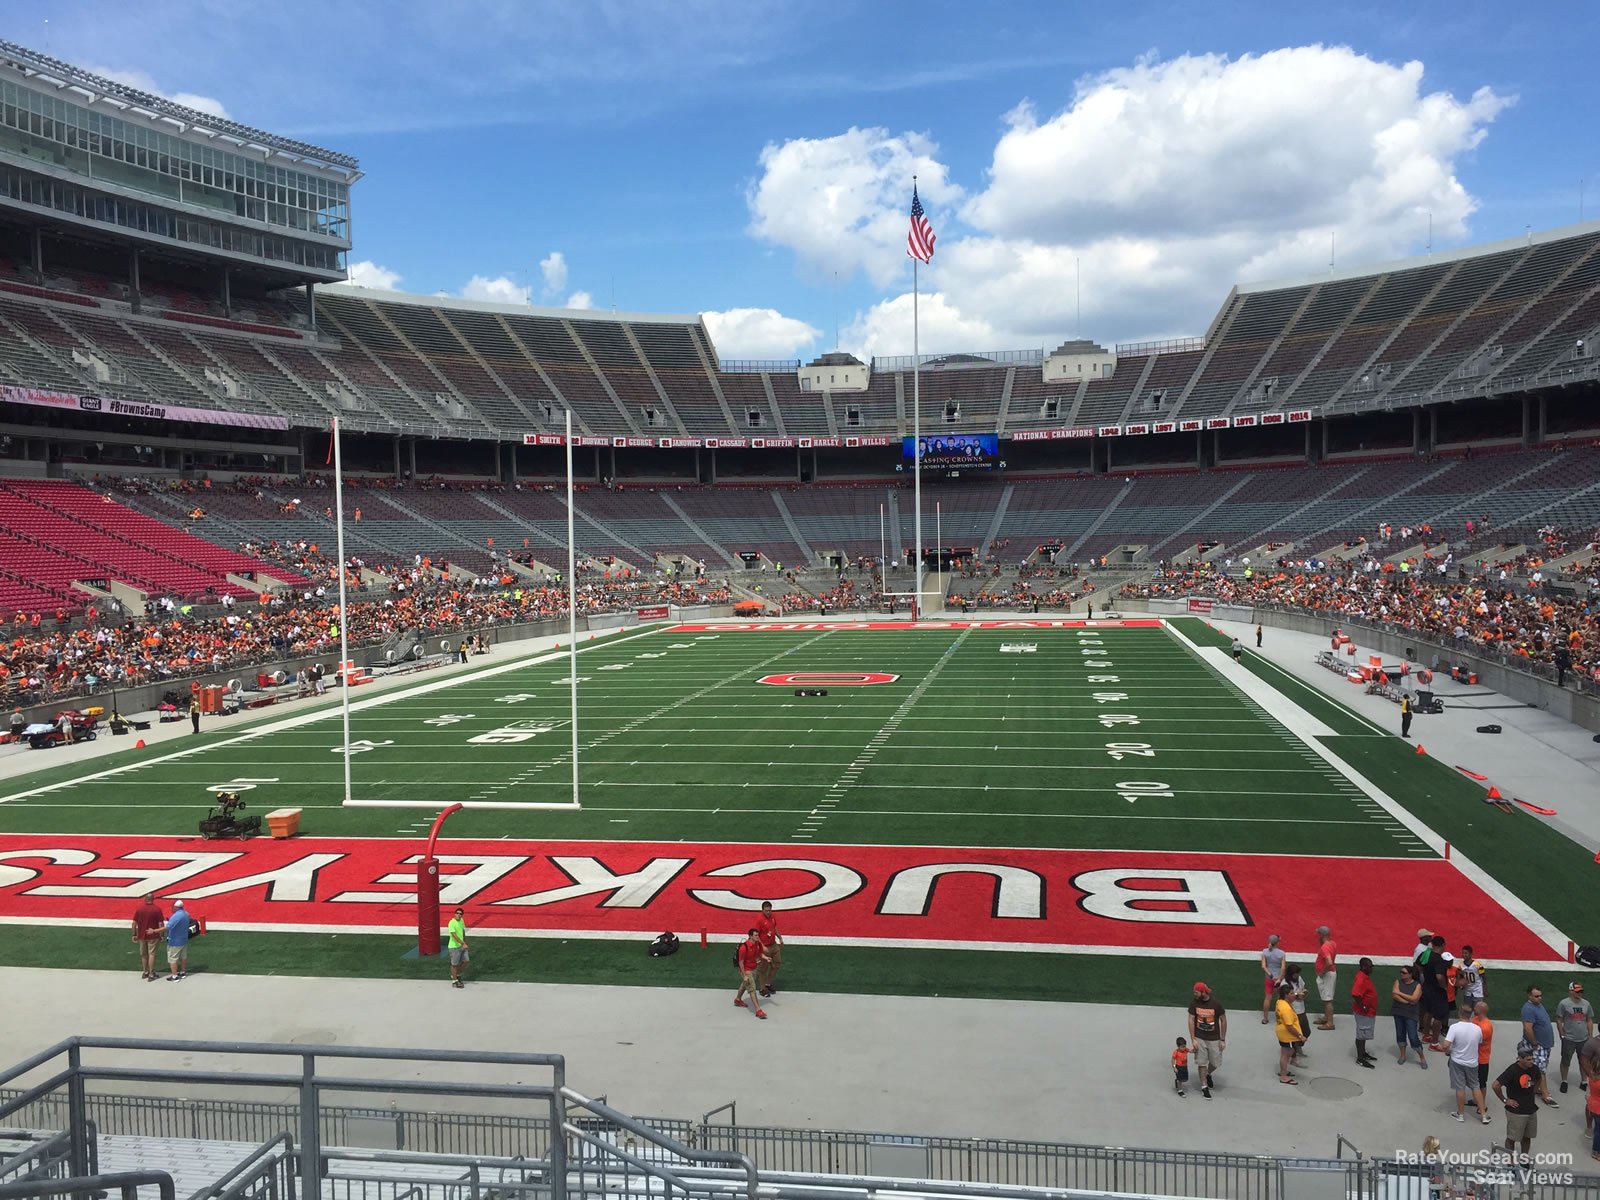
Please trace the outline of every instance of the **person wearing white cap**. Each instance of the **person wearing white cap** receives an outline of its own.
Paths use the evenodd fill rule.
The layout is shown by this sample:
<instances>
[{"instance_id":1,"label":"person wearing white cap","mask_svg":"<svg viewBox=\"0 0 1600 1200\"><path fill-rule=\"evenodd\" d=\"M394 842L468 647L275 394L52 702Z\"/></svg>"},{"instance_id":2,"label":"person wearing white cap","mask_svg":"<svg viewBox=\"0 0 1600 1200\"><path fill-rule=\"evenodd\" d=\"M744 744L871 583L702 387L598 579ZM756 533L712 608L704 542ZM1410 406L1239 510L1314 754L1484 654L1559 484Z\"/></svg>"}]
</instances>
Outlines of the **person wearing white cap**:
<instances>
[{"instance_id":1,"label":"person wearing white cap","mask_svg":"<svg viewBox=\"0 0 1600 1200\"><path fill-rule=\"evenodd\" d=\"M1559 1002L1556 1012L1556 1021L1560 1036L1560 1092L1568 1092L1568 1074L1573 1057L1578 1055L1584 1045L1595 1033L1595 1017L1593 1008L1583 995L1584 989L1581 983L1574 981L1569 984L1569 994ZM1581 1057L1579 1063L1580 1089L1588 1090L1587 1072Z\"/></svg>"},{"instance_id":2,"label":"person wearing white cap","mask_svg":"<svg viewBox=\"0 0 1600 1200\"><path fill-rule=\"evenodd\" d=\"M169 968L168 981L179 981L187 976L187 947L190 936L191 919L181 899L174 901L173 911L166 923L167 957Z\"/></svg>"},{"instance_id":3,"label":"person wearing white cap","mask_svg":"<svg viewBox=\"0 0 1600 1200\"><path fill-rule=\"evenodd\" d=\"M1412 960L1414 962L1429 950L1433 933L1430 929L1423 927L1417 931L1418 942L1413 951Z\"/></svg>"}]
</instances>

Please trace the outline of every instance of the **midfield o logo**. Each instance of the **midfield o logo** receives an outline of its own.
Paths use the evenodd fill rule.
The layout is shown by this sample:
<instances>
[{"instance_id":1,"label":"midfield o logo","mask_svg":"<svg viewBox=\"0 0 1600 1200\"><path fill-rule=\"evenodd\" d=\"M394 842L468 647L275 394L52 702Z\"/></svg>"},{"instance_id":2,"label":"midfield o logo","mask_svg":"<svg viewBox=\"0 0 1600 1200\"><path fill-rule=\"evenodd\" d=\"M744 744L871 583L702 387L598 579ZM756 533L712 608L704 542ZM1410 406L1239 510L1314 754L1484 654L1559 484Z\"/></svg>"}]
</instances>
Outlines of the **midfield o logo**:
<instances>
[{"instance_id":1,"label":"midfield o logo","mask_svg":"<svg viewBox=\"0 0 1600 1200\"><path fill-rule=\"evenodd\" d=\"M766 675L758 679L757 683L774 686L817 687L866 686L897 682L899 676L895 674L872 672L793 672Z\"/></svg>"}]
</instances>

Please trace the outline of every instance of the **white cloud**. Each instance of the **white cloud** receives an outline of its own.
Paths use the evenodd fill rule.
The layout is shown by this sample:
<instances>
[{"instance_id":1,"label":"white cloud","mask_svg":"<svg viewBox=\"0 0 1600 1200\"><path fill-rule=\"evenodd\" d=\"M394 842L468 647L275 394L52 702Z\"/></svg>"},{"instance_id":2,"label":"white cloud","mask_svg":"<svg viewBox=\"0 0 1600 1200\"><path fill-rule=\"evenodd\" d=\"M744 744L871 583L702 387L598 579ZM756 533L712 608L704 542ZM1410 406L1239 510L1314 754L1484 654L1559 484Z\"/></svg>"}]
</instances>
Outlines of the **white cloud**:
<instances>
[{"instance_id":1,"label":"white cloud","mask_svg":"<svg viewBox=\"0 0 1600 1200\"><path fill-rule=\"evenodd\" d=\"M481 275L474 275L462 288L459 294L464 299L485 302L526 305L530 303L531 288L516 283L510 278L504 275L491 279Z\"/></svg>"},{"instance_id":2,"label":"white cloud","mask_svg":"<svg viewBox=\"0 0 1600 1200\"><path fill-rule=\"evenodd\" d=\"M785 316L772 308L736 308L720 312L706 312L701 315L719 355L729 359L786 359L798 357L804 349L812 345L820 334L819 330L800 320Z\"/></svg>"},{"instance_id":3,"label":"white cloud","mask_svg":"<svg viewBox=\"0 0 1600 1200\"><path fill-rule=\"evenodd\" d=\"M569 309L592 309L596 306L590 293L581 290L573 293L568 297L564 306Z\"/></svg>"},{"instance_id":4,"label":"white cloud","mask_svg":"<svg viewBox=\"0 0 1600 1200\"><path fill-rule=\"evenodd\" d=\"M370 260L364 260L349 264L347 270L349 283L358 286L386 290L396 290L402 279L400 274Z\"/></svg>"},{"instance_id":5,"label":"white cloud","mask_svg":"<svg viewBox=\"0 0 1600 1200\"><path fill-rule=\"evenodd\" d=\"M1382 63L1342 47L1307 46L1230 59L1210 54L1141 62L1080 80L1064 107L1046 119L1027 101L1008 113L981 190L965 192L932 157L938 148L921 136L853 129L832 139L794 139L761 152L762 177L748 189L752 234L794 250L811 269L862 270L879 286L906 280L904 176L913 157L928 181L923 194L940 239L934 264L924 272L923 352L1054 345L1076 331L1075 294L1081 266L1085 335L1108 341L1203 333L1231 283L1326 271L1330 234L1336 235L1340 265L1392 259L1417 249L1431 213L1435 242L1463 238L1476 204L1456 172L1510 100L1483 87L1467 99L1423 91L1423 65ZM906 353L912 342L909 296L895 295L854 318L843 341L859 353ZM959 222L934 205L959 203Z\"/></svg>"},{"instance_id":6,"label":"white cloud","mask_svg":"<svg viewBox=\"0 0 1600 1200\"><path fill-rule=\"evenodd\" d=\"M230 115L221 101L215 98L190 92L168 92L159 87L153 78L145 72L133 70L114 70L103 68L88 68L92 73L125 85L169 100L175 103L221 119L230 119Z\"/></svg>"},{"instance_id":7,"label":"white cloud","mask_svg":"<svg viewBox=\"0 0 1600 1200\"><path fill-rule=\"evenodd\" d=\"M543 295L548 298L559 293L566 287L568 276L568 267L562 252L557 249L539 261L539 266L543 280Z\"/></svg>"},{"instance_id":8,"label":"white cloud","mask_svg":"<svg viewBox=\"0 0 1600 1200\"><path fill-rule=\"evenodd\" d=\"M934 158L938 146L917 132L893 135L883 128L851 129L841 135L819 139L802 138L765 146L760 156L762 175L748 187L746 199L751 216L749 232L763 240L790 248L822 277L833 270L847 276L860 269L878 286L887 285L903 271L913 175L917 175L921 197L937 227L938 206L959 201L963 191L949 181L947 168Z\"/></svg>"}]
</instances>

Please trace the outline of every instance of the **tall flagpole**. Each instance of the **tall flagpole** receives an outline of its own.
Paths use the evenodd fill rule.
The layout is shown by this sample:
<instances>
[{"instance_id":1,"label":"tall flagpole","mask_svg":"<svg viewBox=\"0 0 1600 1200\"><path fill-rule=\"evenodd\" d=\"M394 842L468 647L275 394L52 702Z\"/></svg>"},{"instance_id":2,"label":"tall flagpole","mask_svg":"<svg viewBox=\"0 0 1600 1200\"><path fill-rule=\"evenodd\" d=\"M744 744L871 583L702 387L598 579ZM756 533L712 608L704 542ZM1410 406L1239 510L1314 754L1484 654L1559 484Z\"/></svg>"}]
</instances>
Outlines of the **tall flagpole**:
<instances>
[{"instance_id":1,"label":"tall flagpole","mask_svg":"<svg viewBox=\"0 0 1600 1200\"><path fill-rule=\"evenodd\" d=\"M336 550L338 565L338 615L340 652L344 803L350 806L352 799L350 704L351 685L349 663L346 573L342 471L342 440L338 418L334 416L332 426L335 484Z\"/></svg>"},{"instance_id":2,"label":"tall flagpole","mask_svg":"<svg viewBox=\"0 0 1600 1200\"><path fill-rule=\"evenodd\" d=\"M922 602L923 543L921 493L921 469L922 448L920 430L919 271L919 260L913 258L913 410L915 541L915 594L913 610L913 621L920 615Z\"/></svg>"},{"instance_id":3,"label":"tall flagpole","mask_svg":"<svg viewBox=\"0 0 1600 1200\"><path fill-rule=\"evenodd\" d=\"M579 749L577 681L578 677L576 623L575 512L572 429L572 416L570 407L566 410L565 439L567 500L569 635L571 754L572 758L572 800L574 808L579 807Z\"/></svg>"}]
</instances>

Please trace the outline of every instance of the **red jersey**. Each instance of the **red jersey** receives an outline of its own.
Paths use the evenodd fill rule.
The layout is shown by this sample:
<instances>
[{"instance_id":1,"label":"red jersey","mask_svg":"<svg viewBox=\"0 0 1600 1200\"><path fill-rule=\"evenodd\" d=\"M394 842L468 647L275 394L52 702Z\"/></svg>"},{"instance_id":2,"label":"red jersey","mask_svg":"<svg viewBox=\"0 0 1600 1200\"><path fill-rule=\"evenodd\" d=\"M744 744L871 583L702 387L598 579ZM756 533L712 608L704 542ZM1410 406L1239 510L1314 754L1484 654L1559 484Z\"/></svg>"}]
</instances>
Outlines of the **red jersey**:
<instances>
[{"instance_id":1,"label":"red jersey","mask_svg":"<svg viewBox=\"0 0 1600 1200\"><path fill-rule=\"evenodd\" d=\"M1337 945L1330 937L1320 945L1317 957L1314 966L1314 972L1319 975L1324 974L1335 969L1336 963Z\"/></svg>"},{"instance_id":2,"label":"red jersey","mask_svg":"<svg viewBox=\"0 0 1600 1200\"><path fill-rule=\"evenodd\" d=\"M772 945L778 936L777 921L775 915L771 916L764 914L757 917L756 928L761 945L765 947Z\"/></svg>"},{"instance_id":3,"label":"red jersey","mask_svg":"<svg viewBox=\"0 0 1600 1200\"><path fill-rule=\"evenodd\" d=\"M758 965L764 952L760 944L747 940L739 944L739 964L742 971L754 971Z\"/></svg>"},{"instance_id":4,"label":"red jersey","mask_svg":"<svg viewBox=\"0 0 1600 1200\"><path fill-rule=\"evenodd\" d=\"M1358 972L1352 987L1352 1011L1355 1016L1374 1017L1377 1012L1377 994L1375 986L1370 976L1363 972Z\"/></svg>"},{"instance_id":5,"label":"red jersey","mask_svg":"<svg viewBox=\"0 0 1600 1200\"><path fill-rule=\"evenodd\" d=\"M165 925L165 918L159 907L153 904L141 904L136 910L133 917L134 932L138 940L157 940L161 931Z\"/></svg>"},{"instance_id":6,"label":"red jersey","mask_svg":"<svg viewBox=\"0 0 1600 1200\"><path fill-rule=\"evenodd\" d=\"M1190 1054L1190 1049L1186 1047L1180 1047L1174 1049L1171 1056L1172 1066L1176 1069L1182 1069L1187 1068Z\"/></svg>"}]
</instances>

